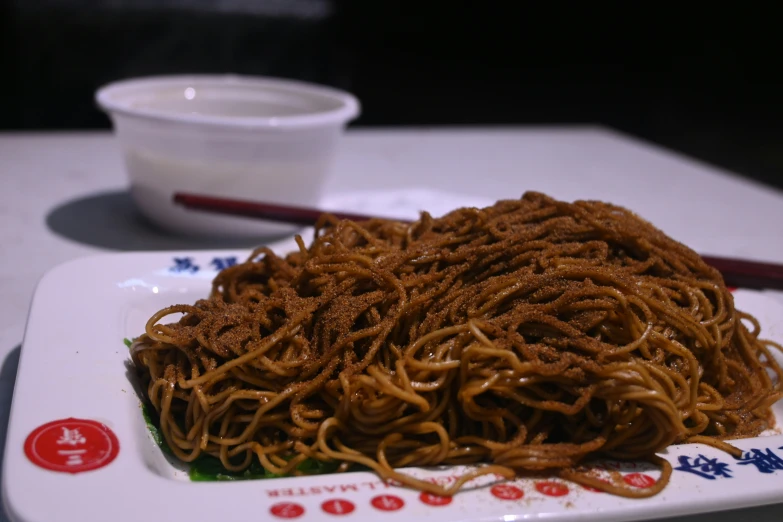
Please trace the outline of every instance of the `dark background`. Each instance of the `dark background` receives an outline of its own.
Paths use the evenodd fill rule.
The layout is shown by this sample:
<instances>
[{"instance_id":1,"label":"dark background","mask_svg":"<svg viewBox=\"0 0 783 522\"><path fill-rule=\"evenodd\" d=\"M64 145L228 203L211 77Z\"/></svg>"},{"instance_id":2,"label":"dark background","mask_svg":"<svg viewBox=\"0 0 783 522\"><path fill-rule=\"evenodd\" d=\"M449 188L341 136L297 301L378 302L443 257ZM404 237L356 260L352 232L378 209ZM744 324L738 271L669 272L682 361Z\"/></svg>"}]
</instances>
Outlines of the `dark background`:
<instances>
[{"instance_id":1,"label":"dark background","mask_svg":"<svg viewBox=\"0 0 783 522\"><path fill-rule=\"evenodd\" d=\"M352 91L362 100L363 114L354 126L601 123L783 189L783 126L781 32L776 11L759 6L722 8L713 3L688 10L671 3L624 4L503 2L396 2L381 0L0 0L1 130L43 130L109 128L109 121L93 106L93 91L104 82L127 77L162 73L223 72L280 76L324 83Z\"/></svg>"}]
</instances>

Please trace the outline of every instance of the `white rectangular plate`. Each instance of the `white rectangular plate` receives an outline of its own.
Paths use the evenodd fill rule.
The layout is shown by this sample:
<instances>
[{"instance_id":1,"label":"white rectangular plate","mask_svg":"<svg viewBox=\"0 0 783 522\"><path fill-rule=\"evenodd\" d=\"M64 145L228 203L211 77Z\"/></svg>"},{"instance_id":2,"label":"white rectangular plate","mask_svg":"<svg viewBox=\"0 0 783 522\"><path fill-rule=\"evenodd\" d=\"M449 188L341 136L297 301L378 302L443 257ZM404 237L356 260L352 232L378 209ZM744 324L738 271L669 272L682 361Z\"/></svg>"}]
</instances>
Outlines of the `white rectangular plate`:
<instances>
[{"instance_id":1,"label":"white rectangular plate","mask_svg":"<svg viewBox=\"0 0 783 522\"><path fill-rule=\"evenodd\" d=\"M375 474L364 472L305 477L228 482L189 482L187 474L166 460L147 432L128 367L129 357L122 339L140 335L149 316L160 308L177 303L191 303L207 294L216 270L233 261L243 261L248 252L201 251L189 252L113 254L80 259L55 268L42 279L36 291L23 344L6 447L3 492L6 509L14 520L30 522L64 520L121 522L148 518L170 522L202 520L334 520L403 519L410 522L448 520L452 521L537 519L595 521L605 522L671 516L783 502L783 436L775 434L735 442L746 452L744 461L700 444L670 447L663 455L678 469L668 487L654 498L635 500L594 492L558 479L520 479L510 483L476 484L446 501L385 484ZM25 442L35 429L51 421L70 418L98 420L116 434L120 448L117 457L103 468L79 473L49 471L33 463L24 450ZM736 294L737 307L755 315L761 321L764 337L783 340L783 307L759 293L740 289ZM633 464L620 469L629 483L658 478L658 470ZM457 468L408 471L446 484L461 472ZM783 411L778 404L775 414L783 420ZM276 249L290 248L291 242Z\"/></svg>"}]
</instances>

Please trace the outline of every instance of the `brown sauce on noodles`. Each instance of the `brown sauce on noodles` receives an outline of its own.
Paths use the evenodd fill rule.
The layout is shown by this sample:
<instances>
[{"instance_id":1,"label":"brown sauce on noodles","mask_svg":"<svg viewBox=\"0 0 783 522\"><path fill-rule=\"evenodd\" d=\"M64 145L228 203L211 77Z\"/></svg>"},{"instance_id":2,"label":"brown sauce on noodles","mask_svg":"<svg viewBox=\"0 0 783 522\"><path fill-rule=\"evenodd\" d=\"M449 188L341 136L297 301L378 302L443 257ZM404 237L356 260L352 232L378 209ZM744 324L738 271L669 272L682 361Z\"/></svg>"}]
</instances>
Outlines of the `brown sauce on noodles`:
<instances>
[{"instance_id":1,"label":"brown sauce on noodles","mask_svg":"<svg viewBox=\"0 0 783 522\"><path fill-rule=\"evenodd\" d=\"M736 452L725 440L757 435L773 423L770 406L779 398L781 370L769 353L776 344L760 340L757 320L737 310L721 276L692 251L623 208L595 201L564 203L534 192L517 200L503 201L484 209L459 209L437 220L425 213L413 225L380 219L359 223L323 216L311 245L282 258L260 247L245 262L219 272L209 298L163 309L151 317L132 354L166 441L178 458L187 462L205 453L218 457L228 470L243 470L255 460L272 473L293 473L306 458L341 463L342 471L357 463L372 469L382 477L437 494L451 495L473 477L492 473L511 478L522 472L545 470L592 487L627 496L650 496L664 488L672 467L655 453L674 443L703 442ZM617 459L646 459L661 465L663 475L653 487L640 489L601 480L579 468L585 460L601 456ZM459 482L443 487L399 473L398 467L480 463ZM166 325L167 315L183 313L182 319Z\"/></svg>"}]
</instances>

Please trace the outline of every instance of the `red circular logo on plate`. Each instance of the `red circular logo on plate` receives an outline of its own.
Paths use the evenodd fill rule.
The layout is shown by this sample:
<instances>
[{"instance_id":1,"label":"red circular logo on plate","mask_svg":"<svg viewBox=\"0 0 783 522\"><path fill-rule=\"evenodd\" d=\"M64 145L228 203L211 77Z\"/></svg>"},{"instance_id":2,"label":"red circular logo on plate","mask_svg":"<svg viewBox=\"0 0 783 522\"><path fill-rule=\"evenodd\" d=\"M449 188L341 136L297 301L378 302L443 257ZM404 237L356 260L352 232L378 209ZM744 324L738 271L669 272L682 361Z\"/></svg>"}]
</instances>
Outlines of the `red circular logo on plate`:
<instances>
[{"instance_id":1,"label":"red circular logo on plate","mask_svg":"<svg viewBox=\"0 0 783 522\"><path fill-rule=\"evenodd\" d=\"M564 496L569 493L569 488L565 485L557 482L551 481L544 481L542 482L537 482L535 485L536 489L541 493L548 496L557 497Z\"/></svg>"},{"instance_id":2,"label":"red circular logo on plate","mask_svg":"<svg viewBox=\"0 0 783 522\"><path fill-rule=\"evenodd\" d=\"M380 495L375 497L371 500L371 504L377 509L384 511L395 511L401 509L404 505L404 501L399 497L392 495Z\"/></svg>"},{"instance_id":3,"label":"red circular logo on plate","mask_svg":"<svg viewBox=\"0 0 783 522\"><path fill-rule=\"evenodd\" d=\"M506 500L516 500L521 499L524 495L523 490L513 485L507 484L501 484L493 486L490 490L491 494L495 497L499 499Z\"/></svg>"},{"instance_id":4,"label":"red circular logo on plate","mask_svg":"<svg viewBox=\"0 0 783 522\"><path fill-rule=\"evenodd\" d=\"M648 475L639 473L631 473L623 476L623 480L629 485L640 488L647 488L652 486L657 482L654 478Z\"/></svg>"},{"instance_id":5,"label":"red circular logo on plate","mask_svg":"<svg viewBox=\"0 0 783 522\"><path fill-rule=\"evenodd\" d=\"M276 517L285 518L295 518L301 516L305 511L303 507L297 503L287 502L281 502L270 507L270 513Z\"/></svg>"},{"instance_id":6,"label":"red circular logo on plate","mask_svg":"<svg viewBox=\"0 0 783 522\"><path fill-rule=\"evenodd\" d=\"M50 471L77 473L93 470L106 466L115 459L119 451L119 441L113 432L103 424L90 420L68 418L47 423L35 429L27 438L24 445L25 454L35 464Z\"/></svg>"},{"instance_id":7,"label":"red circular logo on plate","mask_svg":"<svg viewBox=\"0 0 783 522\"><path fill-rule=\"evenodd\" d=\"M355 507L353 503L349 501L341 499L334 499L323 502L321 506L322 510L329 514L336 515L345 515L349 514L354 511Z\"/></svg>"},{"instance_id":8,"label":"red circular logo on plate","mask_svg":"<svg viewBox=\"0 0 783 522\"><path fill-rule=\"evenodd\" d=\"M426 492L422 492L419 497L422 502L431 506L444 506L450 504L452 501L452 497L448 496L441 496Z\"/></svg>"}]
</instances>

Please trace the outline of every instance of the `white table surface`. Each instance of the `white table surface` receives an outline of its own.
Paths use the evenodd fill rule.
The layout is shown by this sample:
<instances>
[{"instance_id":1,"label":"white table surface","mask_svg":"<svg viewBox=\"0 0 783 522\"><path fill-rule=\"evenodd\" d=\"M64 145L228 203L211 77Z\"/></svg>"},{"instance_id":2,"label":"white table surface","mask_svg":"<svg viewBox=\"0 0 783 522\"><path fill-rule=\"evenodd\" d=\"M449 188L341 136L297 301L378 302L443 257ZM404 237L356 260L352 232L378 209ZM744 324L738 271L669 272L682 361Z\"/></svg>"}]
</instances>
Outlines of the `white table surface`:
<instances>
[{"instance_id":1,"label":"white table surface","mask_svg":"<svg viewBox=\"0 0 783 522\"><path fill-rule=\"evenodd\" d=\"M783 193L600 127L508 127L438 129L358 130L347 133L327 192L334 193L347 186L356 189L415 187L436 188L495 199L519 197L526 190L537 190L561 199L600 199L629 207L677 239L704 253L783 263ZM102 133L0 134L0 363L0 448L3 448L13 386L26 317L36 282L47 270L64 261L101 252L138 249L153 250L231 246L166 236L138 219L127 196L122 161L112 135ZM725 522L748 518L758 522L783 520L783 504L729 512L668 520ZM783 292L769 293L783 302Z\"/></svg>"}]
</instances>

